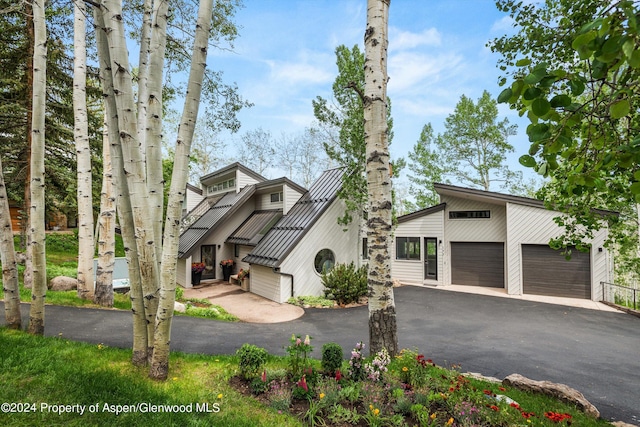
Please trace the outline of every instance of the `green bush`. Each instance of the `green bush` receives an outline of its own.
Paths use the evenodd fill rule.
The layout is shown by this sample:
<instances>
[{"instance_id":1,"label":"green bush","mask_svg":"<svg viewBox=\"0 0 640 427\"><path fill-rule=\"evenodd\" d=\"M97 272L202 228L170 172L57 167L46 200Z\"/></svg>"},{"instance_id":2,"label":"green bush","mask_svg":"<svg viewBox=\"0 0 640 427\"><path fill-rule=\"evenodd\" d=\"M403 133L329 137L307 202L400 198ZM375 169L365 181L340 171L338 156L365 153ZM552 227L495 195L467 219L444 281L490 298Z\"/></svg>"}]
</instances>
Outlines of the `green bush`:
<instances>
[{"instance_id":1,"label":"green bush","mask_svg":"<svg viewBox=\"0 0 640 427\"><path fill-rule=\"evenodd\" d=\"M245 343L237 350L236 354L239 359L239 367L241 376L245 379L248 380L255 378L262 373L267 359L268 353L265 349L257 346Z\"/></svg>"},{"instance_id":2,"label":"green bush","mask_svg":"<svg viewBox=\"0 0 640 427\"><path fill-rule=\"evenodd\" d=\"M324 291L325 297L331 297L336 300L339 304L347 304L358 301L359 299L367 294L367 266L363 266L356 268L354 262L347 264L336 264L333 269L322 274L322 282L325 287Z\"/></svg>"},{"instance_id":3,"label":"green bush","mask_svg":"<svg viewBox=\"0 0 640 427\"><path fill-rule=\"evenodd\" d=\"M342 347L338 344L333 342L329 342L324 344L322 348L322 357L321 364L322 368L325 373L330 375L334 375L337 370L342 366L343 358L343 351Z\"/></svg>"}]
</instances>

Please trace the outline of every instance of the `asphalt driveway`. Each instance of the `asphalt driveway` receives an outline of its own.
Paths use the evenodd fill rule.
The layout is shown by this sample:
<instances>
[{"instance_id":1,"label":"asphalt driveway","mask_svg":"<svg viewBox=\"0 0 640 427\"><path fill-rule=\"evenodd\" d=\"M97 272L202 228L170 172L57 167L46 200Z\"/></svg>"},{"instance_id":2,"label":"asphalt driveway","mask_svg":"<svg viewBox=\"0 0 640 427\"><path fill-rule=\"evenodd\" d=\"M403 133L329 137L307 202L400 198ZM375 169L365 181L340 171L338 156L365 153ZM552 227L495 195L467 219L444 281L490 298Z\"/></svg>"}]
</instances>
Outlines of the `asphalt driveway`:
<instances>
[{"instance_id":1,"label":"asphalt driveway","mask_svg":"<svg viewBox=\"0 0 640 427\"><path fill-rule=\"evenodd\" d=\"M407 286L395 289L400 348L415 348L440 365L460 365L463 372L470 371L501 378L513 373L518 373L533 379L564 383L582 392L600 411L604 418L640 425L640 319L629 315L526 301ZM172 333L172 349L190 353L231 354L245 342L264 347L273 353L282 355L292 333L313 336L314 356L319 358L322 344L331 341L340 343L347 354L360 339L368 344L367 307L337 310L325 309L307 309L304 316L291 322L268 324L228 323L180 316L175 318ZM46 335L120 347L131 347L131 315L127 312L51 306L46 307ZM23 305L24 322L28 320L28 305Z\"/></svg>"}]
</instances>

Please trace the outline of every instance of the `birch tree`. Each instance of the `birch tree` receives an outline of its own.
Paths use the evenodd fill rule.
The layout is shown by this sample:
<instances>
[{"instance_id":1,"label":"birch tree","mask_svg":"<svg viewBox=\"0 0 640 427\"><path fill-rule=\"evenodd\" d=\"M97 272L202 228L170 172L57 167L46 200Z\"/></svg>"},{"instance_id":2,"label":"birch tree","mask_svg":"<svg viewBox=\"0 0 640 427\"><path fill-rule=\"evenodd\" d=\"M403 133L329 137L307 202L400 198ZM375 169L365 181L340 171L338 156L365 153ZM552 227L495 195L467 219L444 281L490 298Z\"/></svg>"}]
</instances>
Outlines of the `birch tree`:
<instances>
[{"instance_id":1,"label":"birch tree","mask_svg":"<svg viewBox=\"0 0 640 427\"><path fill-rule=\"evenodd\" d=\"M102 306L109 307L113 306L113 284L112 280L115 261L115 227L116 213L111 159L109 134L108 129L108 121L105 116L103 131L103 178L100 205L100 213L98 219L98 257L94 298L94 302Z\"/></svg>"},{"instance_id":2,"label":"birch tree","mask_svg":"<svg viewBox=\"0 0 640 427\"><path fill-rule=\"evenodd\" d=\"M388 144L387 99L386 92L387 74L388 18L390 0L367 0L367 26L364 39L365 45L365 83L363 100L364 106L364 130L366 145L366 171L368 194L368 252L369 256L368 287L369 331L370 351L372 355L384 348L392 356L398 353L397 326L389 250L392 236L392 201L390 167Z\"/></svg>"},{"instance_id":3,"label":"birch tree","mask_svg":"<svg viewBox=\"0 0 640 427\"><path fill-rule=\"evenodd\" d=\"M74 138L76 147L77 169L78 238L79 244L77 277L78 281L77 294L82 299L92 299L94 290L93 279L93 257L95 249L93 231L94 227L93 212L91 151L89 142L86 91L86 6L82 1L76 1L74 5L74 65L73 88L74 128Z\"/></svg>"},{"instance_id":4,"label":"birch tree","mask_svg":"<svg viewBox=\"0 0 640 427\"><path fill-rule=\"evenodd\" d=\"M45 309L44 302L47 288L46 277L45 238L45 196L44 191L45 177L44 158L45 136L46 73L47 59L45 8L45 0L32 0L34 31L33 79L33 95L32 142L30 166L31 166L29 231L30 236L31 256L33 268L32 299L30 308L29 333L37 335L43 335L45 326Z\"/></svg>"},{"instance_id":5,"label":"birch tree","mask_svg":"<svg viewBox=\"0 0 640 427\"><path fill-rule=\"evenodd\" d=\"M14 329L20 329L21 325L20 298L19 292L18 273L14 245L9 206L4 179L1 156L0 157L0 262L2 266L2 279L4 296L5 320L7 327Z\"/></svg>"},{"instance_id":6,"label":"birch tree","mask_svg":"<svg viewBox=\"0 0 640 427\"><path fill-rule=\"evenodd\" d=\"M168 377L171 322L174 308L176 280L176 262L180 233L180 220L182 216L182 203L187 182L190 150L199 108L202 85L206 63L209 31L210 31L213 0L201 0L196 26L196 36L194 42L189 79L183 114L179 129L170 190L165 224L164 241L162 257L162 284L160 292L160 302L155 323L154 348L150 371L150 377L164 380Z\"/></svg>"}]
</instances>

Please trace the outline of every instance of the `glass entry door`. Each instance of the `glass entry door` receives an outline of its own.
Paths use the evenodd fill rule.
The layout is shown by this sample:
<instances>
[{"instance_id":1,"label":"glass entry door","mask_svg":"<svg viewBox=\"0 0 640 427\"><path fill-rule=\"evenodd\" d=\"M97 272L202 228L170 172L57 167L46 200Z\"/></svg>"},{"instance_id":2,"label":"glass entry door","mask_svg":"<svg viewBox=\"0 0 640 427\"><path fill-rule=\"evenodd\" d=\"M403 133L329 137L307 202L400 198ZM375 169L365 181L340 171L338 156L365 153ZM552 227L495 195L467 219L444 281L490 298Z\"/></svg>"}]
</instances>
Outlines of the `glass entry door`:
<instances>
[{"instance_id":1,"label":"glass entry door","mask_svg":"<svg viewBox=\"0 0 640 427\"><path fill-rule=\"evenodd\" d=\"M437 238L424 238L424 279L433 280L437 280Z\"/></svg>"},{"instance_id":2,"label":"glass entry door","mask_svg":"<svg viewBox=\"0 0 640 427\"><path fill-rule=\"evenodd\" d=\"M216 265L216 249L215 245L202 245L201 248L201 260L205 265L205 269L202 275L203 278L211 279L215 279Z\"/></svg>"}]
</instances>

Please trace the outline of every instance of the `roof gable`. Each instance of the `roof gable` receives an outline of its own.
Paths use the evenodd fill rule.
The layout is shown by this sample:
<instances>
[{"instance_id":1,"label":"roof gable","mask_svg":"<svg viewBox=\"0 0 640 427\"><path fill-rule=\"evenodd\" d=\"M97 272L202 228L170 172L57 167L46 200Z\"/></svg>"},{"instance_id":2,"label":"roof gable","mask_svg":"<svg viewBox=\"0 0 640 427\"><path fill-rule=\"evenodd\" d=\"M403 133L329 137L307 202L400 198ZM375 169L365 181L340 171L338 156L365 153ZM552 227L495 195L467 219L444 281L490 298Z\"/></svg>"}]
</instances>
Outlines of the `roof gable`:
<instances>
[{"instance_id":1,"label":"roof gable","mask_svg":"<svg viewBox=\"0 0 640 427\"><path fill-rule=\"evenodd\" d=\"M255 192L255 185L250 185L242 189L239 193L231 192L227 193L212 206L208 211L203 214L181 234L179 242L178 258L183 258L189 255L200 242L208 236L228 217L240 208Z\"/></svg>"},{"instance_id":2,"label":"roof gable","mask_svg":"<svg viewBox=\"0 0 640 427\"><path fill-rule=\"evenodd\" d=\"M247 167L238 162L236 162L215 171L204 176L200 177L200 182L203 183L208 182L217 178L238 170L249 176L253 178L258 182L268 181L267 179L261 175L253 171Z\"/></svg>"},{"instance_id":3,"label":"roof gable","mask_svg":"<svg viewBox=\"0 0 640 427\"><path fill-rule=\"evenodd\" d=\"M337 197L337 193L342 185L343 168L326 170L304 195L296 202L287 215L282 217L276 224L257 245L252 252L242 260L246 262L271 267L277 267L311 228Z\"/></svg>"}]
</instances>

